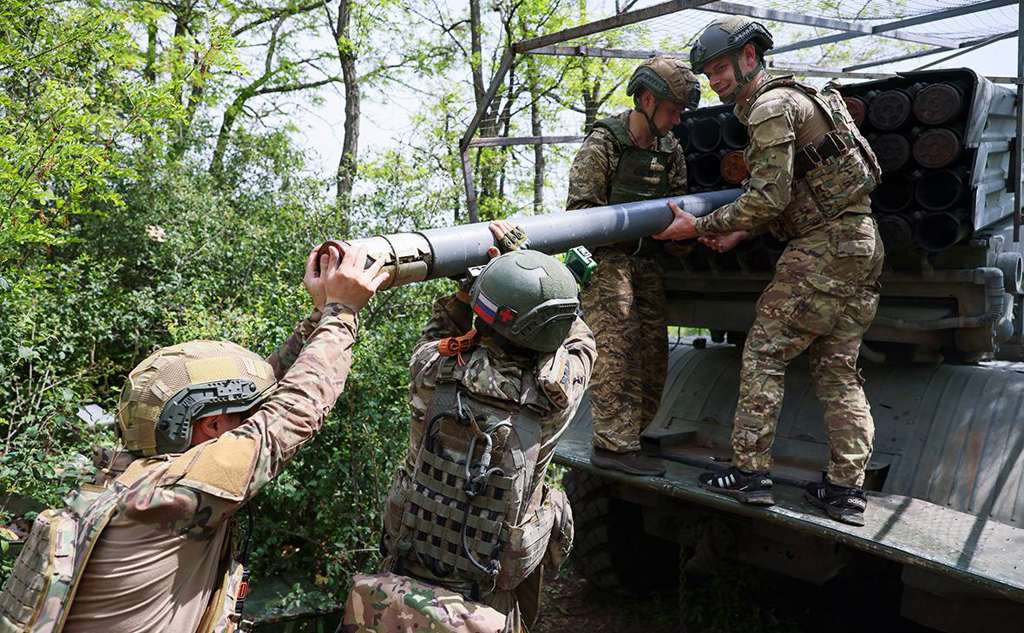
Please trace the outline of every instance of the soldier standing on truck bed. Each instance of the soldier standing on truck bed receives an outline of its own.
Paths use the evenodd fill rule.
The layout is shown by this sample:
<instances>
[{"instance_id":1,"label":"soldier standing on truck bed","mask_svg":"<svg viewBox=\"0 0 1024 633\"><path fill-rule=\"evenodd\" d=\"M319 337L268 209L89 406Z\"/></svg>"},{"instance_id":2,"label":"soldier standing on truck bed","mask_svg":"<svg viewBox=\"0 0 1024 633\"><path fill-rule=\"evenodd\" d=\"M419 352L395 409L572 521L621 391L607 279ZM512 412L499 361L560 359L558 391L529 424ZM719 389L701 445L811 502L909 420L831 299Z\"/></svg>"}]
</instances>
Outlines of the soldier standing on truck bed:
<instances>
[{"instance_id":1,"label":"soldier standing on truck bed","mask_svg":"<svg viewBox=\"0 0 1024 633\"><path fill-rule=\"evenodd\" d=\"M700 220L671 204L676 217L658 239L686 239L696 237L719 252L733 248L750 234L767 231L790 242L776 265L774 277L757 302L756 317L744 346L739 396L732 433L733 466L723 472L705 472L699 479L702 486L752 504L772 505L771 448L784 394L784 375L788 363L807 349L817 396L823 403L831 460L820 482L807 484L806 498L834 519L861 526L866 503L862 488L865 468L872 452L874 425L856 365L861 341L876 312L884 252L867 196L879 182L880 170L875 156L856 127L838 91L828 87L820 91L786 77L773 77L764 70L763 53L772 47L772 36L761 24L736 15L712 23L702 33L690 53L693 70L704 73L723 102L734 103L737 117L748 126L750 142L745 154L751 173L741 197Z\"/></svg>"},{"instance_id":2,"label":"soldier standing on truck bed","mask_svg":"<svg viewBox=\"0 0 1024 633\"><path fill-rule=\"evenodd\" d=\"M667 372L666 303L661 268L654 258L656 243L645 240L620 243L594 250L598 268L583 296L584 317L595 333L599 352L590 393L594 432L592 462L597 467L613 469L636 475L655 476L665 473L658 461L640 454L640 434L657 412ZM572 210L685 194L687 178L683 151L671 131L686 108L696 108L700 97L699 81L684 62L675 58L659 56L645 61L634 71L626 90L634 100L634 109L596 122L573 161L569 178L567 209Z\"/></svg>"},{"instance_id":3,"label":"soldier standing on truck bed","mask_svg":"<svg viewBox=\"0 0 1024 633\"><path fill-rule=\"evenodd\" d=\"M233 552L231 533L232 516L278 474L319 429L342 390L351 365L358 313L388 276L380 272L382 260L365 269L366 249L346 253L342 260L334 250L317 261L316 251L309 253L304 283L314 302L314 312L297 325L292 335L267 360L229 341L192 341L157 350L130 372L118 406L117 423L124 450L97 449L94 461L99 469L94 482L84 482L65 509L40 512L0 596L0 633L191 633L238 631L247 587L247 546Z\"/></svg>"},{"instance_id":4,"label":"soldier standing on truck bed","mask_svg":"<svg viewBox=\"0 0 1024 633\"><path fill-rule=\"evenodd\" d=\"M568 427L587 386L597 352L592 333L578 315L578 285L572 273L554 257L521 248L527 238L519 228L501 220L490 227L504 254L492 246L491 260L468 289L435 301L433 314L413 352L410 367L410 441L406 458L397 471L385 506L383 544L385 574L355 577L341 632L432 630L465 633L519 633L536 619L543 575L554 571L568 553L573 537L572 513L563 492L545 485L545 474L557 442Z\"/></svg>"}]
</instances>

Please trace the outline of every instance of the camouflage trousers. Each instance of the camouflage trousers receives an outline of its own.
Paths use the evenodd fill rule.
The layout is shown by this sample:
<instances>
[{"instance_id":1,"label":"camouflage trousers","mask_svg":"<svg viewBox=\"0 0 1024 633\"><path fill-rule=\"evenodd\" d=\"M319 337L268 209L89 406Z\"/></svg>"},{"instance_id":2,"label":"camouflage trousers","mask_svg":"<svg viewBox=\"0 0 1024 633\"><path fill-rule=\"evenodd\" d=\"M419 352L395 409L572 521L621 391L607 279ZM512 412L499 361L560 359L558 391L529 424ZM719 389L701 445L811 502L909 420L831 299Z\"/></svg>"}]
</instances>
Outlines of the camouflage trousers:
<instances>
[{"instance_id":1,"label":"camouflage trousers","mask_svg":"<svg viewBox=\"0 0 1024 633\"><path fill-rule=\"evenodd\" d=\"M597 249L594 254L600 265L589 286L583 293L584 320L594 332L598 354L591 378L590 394L594 433L593 446L619 452L640 450L640 433L653 418L659 405L666 377L667 361L666 303L661 266L652 258L631 256L611 249Z\"/></svg>"},{"instance_id":2,"label":"camouflage trousers","mask_svg":"<svg viewBox=\"0 0 1024 633\"><path fill-rule=\"evenodd\" d=\"M844 486L861 486L873 446L874 428L870 408L862 388L863 380L856 366L862 337L876 314L879 296L878 280L884 259L883 247L872 216L848 214L791 242L776 265L776 275L758 300L756 318L746 340L743 354L739 396L732 437L735 465L745 470L770 470L770 453L784 396L784 380L787 364L807 349L816 394L823 405L830 452L827 474L830 482Z\"/></svg>"},{"instance_id":3,"label":"camouflage trousers","mask_svg":"<svg viewBox=\"0 0 1024 633\"><path fill-rule=\"evenodd\" d=\"M401 633L409 631L464 633L501 633L506 630L506 616L495 609L465 599L461 594L421 582L408 577L389 573L372 575L356 575L348 597L340 633Z\"/></svg>"}]
</instances>

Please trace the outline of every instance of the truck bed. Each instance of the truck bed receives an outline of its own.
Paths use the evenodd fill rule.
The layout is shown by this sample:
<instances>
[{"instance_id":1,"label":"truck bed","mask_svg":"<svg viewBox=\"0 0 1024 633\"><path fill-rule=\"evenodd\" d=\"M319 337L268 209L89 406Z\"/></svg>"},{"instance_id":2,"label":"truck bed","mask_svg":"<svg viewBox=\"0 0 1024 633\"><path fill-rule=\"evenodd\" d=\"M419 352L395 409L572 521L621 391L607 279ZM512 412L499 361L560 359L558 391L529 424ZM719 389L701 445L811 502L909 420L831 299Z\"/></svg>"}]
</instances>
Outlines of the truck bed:
<instances>
[{"instance_id":1,"label":"truck bed","mask_svg":"<svg viewBox=\"0 0 1024 633\"><path fill-rule=\"evenodd\" d=\"M581 405L584 414L578 415L558 446L555 457L557 463L640 489L725 512L752 518L831 540L904 564L940 573L986 589L1018 602L1024 602L1024 530L907 496L870 492L865 527L855 527L830 520L804 501L802 490L795 486L776 483L776 505L769 508L747 506L729 498L703 490L697 484L697 476L702 468L670 460L662 460L667 471L664 477L636 477L596 468L590 464L591 444L591 423L589 401Z\"/></svg>"}]
</instances>

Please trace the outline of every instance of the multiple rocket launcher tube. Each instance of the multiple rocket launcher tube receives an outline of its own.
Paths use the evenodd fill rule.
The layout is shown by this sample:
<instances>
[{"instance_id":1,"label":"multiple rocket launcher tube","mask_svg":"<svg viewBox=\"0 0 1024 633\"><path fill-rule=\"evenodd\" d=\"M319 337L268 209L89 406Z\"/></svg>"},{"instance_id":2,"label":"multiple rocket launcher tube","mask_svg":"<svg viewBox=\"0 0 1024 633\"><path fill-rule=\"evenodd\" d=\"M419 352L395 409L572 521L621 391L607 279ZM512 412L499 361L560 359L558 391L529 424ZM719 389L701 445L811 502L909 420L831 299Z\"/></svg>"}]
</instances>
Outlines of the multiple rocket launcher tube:
<instances>
[{"instance_id":1,"label":"multiple rocket launcher tube","mask_svg":"<svg viewBox=\"0 0 1024 633\"><path fill-rule=\"evenodd\" d=\"M915 246L927 252L943 251L970 235L972 224L968 211L959 208L969 189L970 174L962 164L963 150L962 138L968 106L964 87L957 82L915 83L904 88L868 91L861 96L845 96L851 115L864 132L876 153L884 173L883 182L871 197L886 247L892 252ZM738 186L749 174L742 152L748 141L746 129L724 106L699 110L687 115L674 132L686 149L689 183L692 191L710 190L726 186Z\"/></svg>"},{"instance_id":2,"label":"multiple rocket launcher tube","mask_svg":"<svg viewBox=\"0 0 1024 633\"><path fill-rule=\"evenodd\" d=\"M867 137L875 151L884 174L882 183L872 196L873 206L878 215L879 227L888 250L903 249L913 244L928 252L942 251L965 239L971 233L972 221L969 212L958 207L969 190L969 172L960 160L963 155L963 135L967 105L964 88L956 82L939 82L930 84L918 83L902 88L868 92L861 97L846 97L848 106L858 124L868 132Z\"/></svg>"}]
</instances>

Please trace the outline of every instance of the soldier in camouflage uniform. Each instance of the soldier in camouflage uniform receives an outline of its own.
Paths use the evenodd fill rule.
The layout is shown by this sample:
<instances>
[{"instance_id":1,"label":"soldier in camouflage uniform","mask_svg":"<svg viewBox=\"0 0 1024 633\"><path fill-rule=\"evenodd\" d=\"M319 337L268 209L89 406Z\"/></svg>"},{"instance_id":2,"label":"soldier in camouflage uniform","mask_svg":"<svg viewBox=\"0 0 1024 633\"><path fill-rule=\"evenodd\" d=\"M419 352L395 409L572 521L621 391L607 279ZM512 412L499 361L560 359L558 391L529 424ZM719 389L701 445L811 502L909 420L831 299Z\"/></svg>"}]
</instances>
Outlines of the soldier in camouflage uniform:
<instances>
[{"instance_id":1,"label":"soldier in camouflage uniform","mask_svg":"<svg viewBox=\"0 0 1024 633\"><path fill-rule=\"evenodd\" d=\"M410 396L411 417L409 450L396 475L386 503L382 544L385 574L356 579L342 631L413 630L412 622L424 624L424 630L518 632L531 624L537 614L543 574L557 569L571 547L573 536L572 514L564 493L543 483L556 443L568 426L587 387L596 352L592 333L578 316L578 285L570 272L554 258L531 250L517 250L526 238L519 229L501 221L490 226L505 255L492 248L490 263L480 272L469 293L463 291L438 300L412 356ZM388 624L405 621L403 628L391 629Z\"/></svg>"},{"instance_id":2,"label":"soldier in camouflage uniform","mask_svg":"<svg viewBox=\"0 0 1024 633\"><path fill-rule=\"evenodd\" d=\"M506 615L493 608L468 600L460 593L424 583L408 577L390 573L373 575L356 575L346 603L346 617L338 633L374 633L412 631L447 633L502 633L506 626Z\"/></svg>"},{"instance_id":3,"label":"soldier in camouflage uniform","mask_svg":"<svg viewBox=\"0 0 1024 633\"><path fill-rule=\"evenodd\" d=\"M342 262L333 250L318 261L314 252L309 255L304 282L314 301L314 313L298 324L290 338L267 360L229 342L193 341L158 350L130 373L116 414L124 451L98 450L96 480L83 484L64 509L41 512L0 596L0 633L201 633L237 631L247 586L244 561L233 558L230 523L237 510L278 474L299 449L314 437L341 391L350 367L358 311L386 278L379 262L365 270L366 250L346 253Z\"/></svg>"},{"instance_id":4,"label":"soldier in camouflage uniform","mask_svg":"<svg viewBox=\"0 0 1024 633\"><path fill-rule=\"evenodd\" d=\"M772 443L784 393L784 373L789 362L808 349L815 391L824 406L831 458L821 481L808 484L806 498L836 520L862 526L866 501L861 487L873 444L873 422L856 365L861 341L876 312L884 253L868 199L881 174L875 156L856 127L838 91L830 86L820 91L786 77L772 77L764 71L763 55L772 45L771 35L761 24L736 16L714 22L701 34L690 55L694 69L707 75L713 88L725 102L736 102L735 115L748 126L750 140L745 156L751 172L742 195L735 201L698 220L672 204L676 219L658 238L683 239L698 237L718 251L728 250L752 233L767 231L790 242L777 264L774 278L758 300L755 320L744 347L739 396L732 437L734 466L724 472L705 473L699 478L702 486L752 504L773 504L770 473Z\"/></svg>"},{"instance_id":5,"label":"soldier in camouflage uniform","mask_svg":"<svg viewBox=\"0 0 1024 633\"><path fill-rule=\"evenodd\" d=\"M583 295L584 316L597 337L599 356L590 393L593 422L593 465L639 475L661 475L664 471L659 462L640 454L640 433L653 418L658 408L667 371L666 304L661 268L654 256L657 245L648 239L597 248L593 255L600 265ZM671 132L684 109L697 107L700 95L697 78L681 60L657 56L638 66L628 85L626 93L634 97L634 109L596 122L575 158L570 171L567 209L571 210L680 195L686 192L687 174L683 151Z\"/></svg>"}]
</instances>

